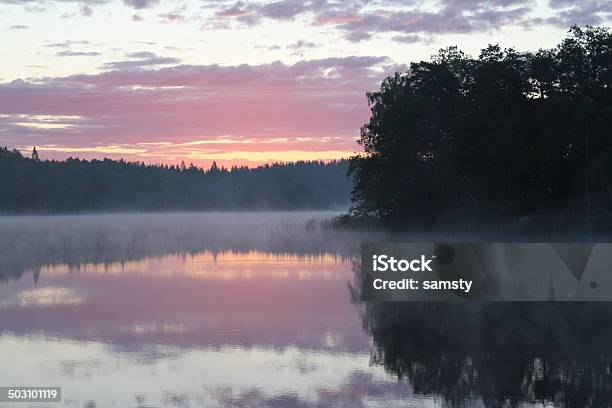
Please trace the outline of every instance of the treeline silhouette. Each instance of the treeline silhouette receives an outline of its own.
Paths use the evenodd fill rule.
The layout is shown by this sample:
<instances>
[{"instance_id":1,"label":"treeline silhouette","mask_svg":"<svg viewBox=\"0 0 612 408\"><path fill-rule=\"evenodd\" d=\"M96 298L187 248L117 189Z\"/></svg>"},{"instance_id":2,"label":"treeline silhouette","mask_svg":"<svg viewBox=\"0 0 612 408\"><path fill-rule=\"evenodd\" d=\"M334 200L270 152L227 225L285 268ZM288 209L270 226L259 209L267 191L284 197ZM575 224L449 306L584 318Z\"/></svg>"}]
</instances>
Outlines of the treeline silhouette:
<instances>
[{"instance_id":1,"label":"treeline silhouette","mask_svg":"<svg viewBox=\"0 0 612 408\"><path fill-rule=\"evenodd\" d=\"M610 225L612 206L612 36L607 28L574 27L556 48L526 54L492 45L482 50L478 58L471 58L455 47L443 49L430 60L411 64L408 72L391 76L384 80L379 91L367 93L372 117L362 128L359 142L366 153L352 160L351 169L355 182L351 214L354 219L376 219L391 224L410 225L427 230L478 227L485 225L537 225L549 227L571 223L582 228Z\"/></svg>"},{"instance_id":2,"label":"treeline silhouette","mask_svg":"<svg viewBox=\"0 0 612 408\"><path fill-rule=\"evenodd\" d=\"M153 211L214 210L281 210L346 208L349 204L351 182L347 176L348 162L344 160L327 162L317 161L300 161L293 163L277 163L254 168L242 167L222 168L214 163L208 170L191 165L149 165L139 162L127 162L123 160L85 160L70 158L64 161L49 160L41 161L35 149L29 159L16 150L0 148L0 213L56 213L102 211Z\"/></svg>"}]
</instances>

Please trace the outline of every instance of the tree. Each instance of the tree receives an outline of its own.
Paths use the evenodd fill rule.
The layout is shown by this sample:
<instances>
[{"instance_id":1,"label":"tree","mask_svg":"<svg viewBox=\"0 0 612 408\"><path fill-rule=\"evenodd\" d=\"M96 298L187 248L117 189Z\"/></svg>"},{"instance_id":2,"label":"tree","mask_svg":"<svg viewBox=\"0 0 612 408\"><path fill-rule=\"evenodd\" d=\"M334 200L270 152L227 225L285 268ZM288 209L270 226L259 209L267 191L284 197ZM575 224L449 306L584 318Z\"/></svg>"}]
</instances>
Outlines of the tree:
<instances>
[{"instance_id":1,"label":"tree","mask_svg":"<svg viewBox=\"0 0 612 408\"><path fill-rule=\"evenodd\" d=\"M554 49L524 54L492 44L482 50L478 58L471 58L454 47L443 49L430 60L411 64L408 72L387 77L378 91L367 94L371 112L370 120L362 127L359 143L364 147L364 154L353 158L349 167L354 179L352 216L357 217L375 217L385 222L426 228L507 223L520 219L545 220L572 214L572 219L584 226L598 220L609 222L612 209L612 190L608 184L612 174L612 38L608 29L571 27L567 38Z\"/></svg>"},{"instance_id":2,"label":"tree","mask_svg":"<svg viewBox=\"0 0 612 408\"><path fill-rule=\"evenodd\" d=\"M219 169L216 163L216 161L213 161L213 162L209 169L209 173L215 173L219 172Z\"/></svg>"},{"instance_id":3,"label":"tree","mask_svg":"<svg viewBox=\"0 0 612 408\"><path fill-rule=\"evenodd\" d=\"M31 158L34 162L40 162L39 154L38 153L35 146L34 146L32 151Z\"/></svg>"}]
</instances>

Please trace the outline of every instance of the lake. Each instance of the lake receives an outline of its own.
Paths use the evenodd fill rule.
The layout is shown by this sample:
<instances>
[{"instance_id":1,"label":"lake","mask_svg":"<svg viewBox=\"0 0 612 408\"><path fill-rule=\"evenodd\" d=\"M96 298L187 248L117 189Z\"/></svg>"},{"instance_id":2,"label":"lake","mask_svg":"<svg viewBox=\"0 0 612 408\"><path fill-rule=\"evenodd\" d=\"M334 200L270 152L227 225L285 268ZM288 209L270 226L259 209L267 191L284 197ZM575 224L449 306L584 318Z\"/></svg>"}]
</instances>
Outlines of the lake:
<instances>
[{"instance_id":1,"label":"lake","mask_svg":"<svg viewBox=\"0 0 612 408\"><path fill-rule=\"evenodd\" d=\"M140 214L0 217L0 386L62 386L62 403L47 406L86 407L324 407L545 406L609 406L612 396L611 352L612 322L609 304L430 304L359 303L356 273L361 243L406 239L386 233L332 230L327 221L337 213L327 212L292 213L238 213Z\"/></svg>"}]
</instances>

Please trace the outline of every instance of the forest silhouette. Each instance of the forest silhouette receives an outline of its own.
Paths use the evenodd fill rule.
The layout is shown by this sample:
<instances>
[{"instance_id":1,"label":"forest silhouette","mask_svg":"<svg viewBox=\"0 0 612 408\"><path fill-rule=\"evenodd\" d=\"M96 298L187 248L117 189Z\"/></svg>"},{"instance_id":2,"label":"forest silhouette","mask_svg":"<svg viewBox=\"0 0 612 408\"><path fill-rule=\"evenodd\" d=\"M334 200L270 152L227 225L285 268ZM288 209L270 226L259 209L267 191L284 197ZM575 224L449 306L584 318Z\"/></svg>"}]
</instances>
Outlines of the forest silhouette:
<instances>
[{"instance_id":1,"label":"forest silhouette","mask_svg":"<svg viewBox=\"0 0 612 408\"><path fill-rule=\"evenodd\" d=\"M388 224L407 225L425 230L471 229L488 225L517 225L556 227L560 223L587 230L610 226L612 202L612 36L607 28L579 27L574 26L557 47L532 53L490 45L476 58L471 58L455 47L443 49L430 60L411 64L408 72L387 77L378 91L367 94L372 118L362 127L360 141L366 153L352 159L351 169L354 179L352 219L374 219Z\"/></svg>"},{"instance_id":2,"label":"forest silhouette","mask_svg":"<svg viewBox=\"0 0 612 408\"><path fill-rule=\"evenodd\" d=\"M278 163L251 168L235 166L229 169L219 167L214 163L208 170L191 165L149 165L139 162L106 159L89 161L71 157L64 161L48 160L42 161L35 149L30 157L25 157L18 151L0 147L0 213L53 213L118 211L262 210L325 209L348 208L351 184L347 176L348 162L344 160L327 162L317 161L300 161L292 163Z\"/></svg>"}]
</instances>

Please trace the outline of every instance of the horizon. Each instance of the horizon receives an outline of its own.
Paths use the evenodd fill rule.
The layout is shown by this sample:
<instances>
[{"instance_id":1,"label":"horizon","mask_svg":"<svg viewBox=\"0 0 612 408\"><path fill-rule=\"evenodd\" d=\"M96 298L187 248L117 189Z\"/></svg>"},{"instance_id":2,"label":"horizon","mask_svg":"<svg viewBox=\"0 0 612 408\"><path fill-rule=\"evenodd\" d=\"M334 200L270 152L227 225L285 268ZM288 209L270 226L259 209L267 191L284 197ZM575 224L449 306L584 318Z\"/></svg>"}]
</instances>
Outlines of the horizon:
<instances>
[{"instance_id":1,"label":"horizon","mask_svg":"<svg viewBox=\"0 0 612 408\"><path fill-rule=\"evenodd\" d=\"M102 161L109 160L117 162L122 161L127 164L138 165L143 164L147 166L158 167L175 167L179 168L183 166L187 168L195 167L196 169L204 171L210 170L214 165L220 169L230 171L235 167L239 169L243 168L256 169L268 166L283 166L301 163L310 164L320 163L327 164L346 162L350 160L350 157L346 157L327 159L318 159L306 160L300 159L293 161L287 161L277 160L260 163L232 164L231 166L227 166L220 164L215 160L211 161L208 166L204 166L198 165L192 162L187 162L183 161L176 163L148 162L128 159L123 157L112 158L105 156L89 158L83 158L78 156L69 156L64 158L44 157L40 156L35 145L32 150L28 151L16 149L6 146L0 146L0 149L4 148L10 151L16 150L26 159L32 158L34 148L39 155L39 162L49 162L53 161L64 162L68 160L78 160L90 162L95 161Z\"/></svg>"},{"instance_id":2,"label":"horizon","mask_svg":"<svg viewBox=\"0 0 612 408\"><path fill-rule=\"evenodd\" d=\"M255 2L251 1L69 0L0 0L0 27L7 44L4 62L0 69L0 145L13 146L28 156L35 145L42 158L120 159L156 164L180 164L181 160L207 169L214 160L220 166L244 165L252 167L267 163L348 158L362 150L356 141L369 113L366 92L377 90L384 76L406 70L408 63L427 59L441 48L454 45L474 56L491 42L525 51L555 47L571 25L608 25L612 18L612 4L595 0L574 4L566 0L482 0L464 3L455 0L305 1L287 0Z\"/></svg>"}]
</instances>

